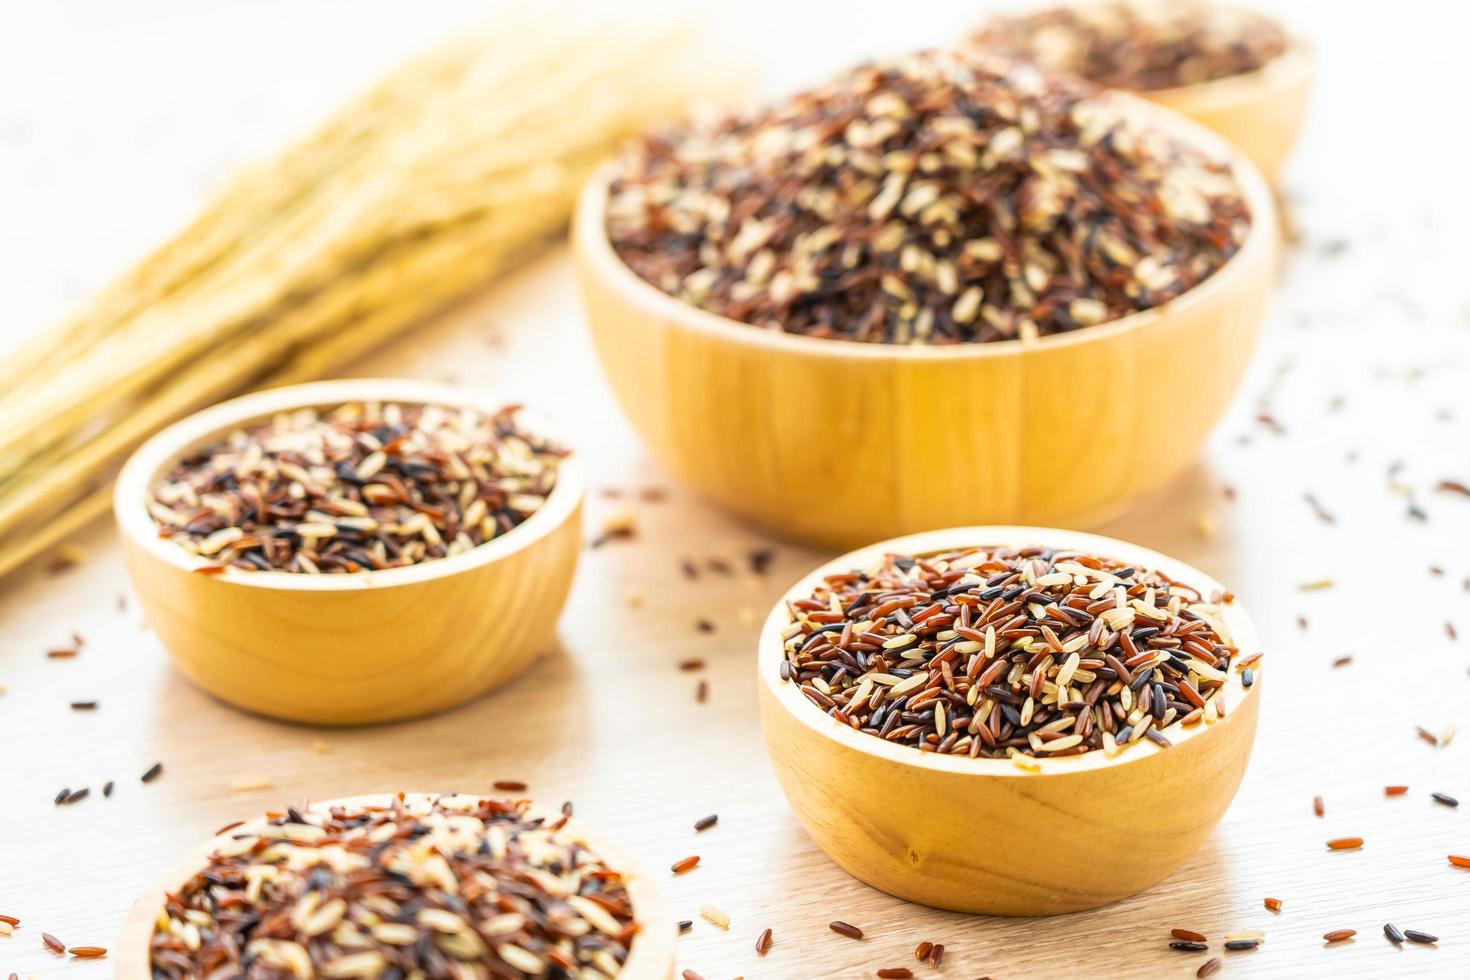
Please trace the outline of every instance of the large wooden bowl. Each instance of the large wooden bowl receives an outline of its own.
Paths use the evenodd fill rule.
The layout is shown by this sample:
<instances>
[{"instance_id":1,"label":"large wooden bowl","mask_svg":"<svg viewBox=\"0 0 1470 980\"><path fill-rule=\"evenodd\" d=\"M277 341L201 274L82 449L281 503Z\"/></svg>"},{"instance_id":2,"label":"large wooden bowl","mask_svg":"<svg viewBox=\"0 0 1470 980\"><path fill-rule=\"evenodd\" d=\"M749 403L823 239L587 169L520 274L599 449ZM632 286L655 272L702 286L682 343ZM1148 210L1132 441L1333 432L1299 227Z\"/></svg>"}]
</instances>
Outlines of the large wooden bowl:
<instances>
[{"instance_id":1,"label":"large wooden bowl","mask_svg":"<svg viewBox=\"0 0 1470 980\"><path fill-rule=\"evenodd\" d=\"M1240 251L1211 278L1170 304L1096 326L1038 339L938 347L884 345L806 337L753 327L687 305L641 279L616 256L604 228L608 172L594 179L580 196L572 248L590 328L605 374L630 421L662 464L705 496L763 529L837 548L930 528L990 522L1071 525L1107 520L1185 471L1234 395L1255 346L1276 265L1278 238L1272 194L1257 169L1214 132L1149 103L1131 99L1135 107L1235 166L1254 221Z\"/></svg>"},{"instance_id":2,"label":"large wooden bowl","mask_svg":"<svg viewBox=\"0 0 1470 980\"><path fill-rule=\"evenodd\" d=\"M610 867L622 873L637 917L644 927L632 942L619 980L670 980L674 971L676 930L669 901L662 891L617 842L573 819L566 824L566 833L583 842ZM193 849L174 869L135 901L126 919L112 959L117 980L151 980L150 942L167 893L178 891L233 834L247 833L267 820L262 817L233 828ZM334 806L390 805L391 795L376 795L333 799L312 805L309 809L322 812ZM428 798L434 794L414 794L409 797ZM550 819L559 818L559 814L544 814Z\"/></svg>"},{"instance_id":3,"label":"large wooden bowl","mask_svg":"<svg viewBox=\"0 0 1470 980\"><path fill-rule=\"evenodd\" d=\"M1258 70L1204 83L1140 93L1146 98L1192 118L1224 136L1253 161L1269 181L1275 182L1285 161L1300 134L1306 114L1312 75L1311 56L1305 44L1295 40L1285 52Z\"/></svg>"},{"instance_id":4,"label":"large wooden bowl","mask_svg":"<svg viewBox=\"0 0 1470 980\"><path fill-rule=\"evenodd\" d=\"M1260 669L1253 688L1243 688L1238 671L1229 672L1226 716L1212 723L1164 729L1173 746L1164 749L1143 739L1110 758L1100 751L1038 761L1039 772L1024 771L1010 761L936 755L853 730L825 714L778 674L783 652L781 631L790 621L783 598L764 625L757 658L763 729L773 766L789 803L814 841L843 869L869 885L906 900L950 910L1003 915L1042 915L1094 908L1136 894L1164 878L1198 849L1223 815L1237 789L1251 752L1259 708ZM1219 585L1197 570L1155 552L1099 536L1039 528L974 527L924 533L871 546L829 562L795 585L785 598L808 595L825 575L876 565L886 553L919 554L975 545L1035 545L1084 549L1162 572L1207 594ZM1243 608L1228 606L1227 625L1244 654L1258 650L1256 632Z\"/></svg>"},{"instance_id":5,"label":"large wooden bowl","mask_svg":"<svg viewBox=\"0 0 1470 980\"><path fill-rule=\"evenodd\" d=\"M116 485L114 507L130 575L148 622L184 673L216 697L251 711L292 721L336 725L381 722L428 714L477 697L520 673L551 642L557 617L568 594L580 548L583 476L575 455L562 461L555 487L540 510L511 531L465 553L404 568L334 575L230 569L219 575L197 574L196 569L211 563L162 538L144 506L146 488L182 456L242 426L286 410L364 400L474 406L490 412L501 406L489 393L446 385L400 380L353 380L308 384L253 394L202 411L157 434L129 460Z\"/></svg>"}]
</instances>

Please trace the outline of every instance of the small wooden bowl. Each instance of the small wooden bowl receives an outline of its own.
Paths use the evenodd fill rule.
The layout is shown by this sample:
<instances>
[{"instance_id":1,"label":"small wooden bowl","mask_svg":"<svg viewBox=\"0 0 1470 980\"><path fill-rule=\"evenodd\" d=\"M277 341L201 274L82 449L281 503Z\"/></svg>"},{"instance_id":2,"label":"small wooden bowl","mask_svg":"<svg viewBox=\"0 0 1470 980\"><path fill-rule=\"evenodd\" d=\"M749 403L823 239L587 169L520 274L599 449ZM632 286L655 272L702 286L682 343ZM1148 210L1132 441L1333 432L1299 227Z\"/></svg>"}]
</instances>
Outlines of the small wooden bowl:
<instances>
[{"instance_id":1,"label":"small wooden bowl","mask_svg":"<svg viewBox=\"0 0 1470 980\"><path fill-rule=\"evenodd\" d=\"M1141 93L1145 98L1184 114L1217 132L1239 148L1274 183L1304 124L1312 75L1311 56L1306 44L1294 40L1284 53L1256 71L1199 84Z\"/></svg>"},{"instance_id":2,"label":"small wooden bowl","mask_svg":"<svg viewBox=\"0 0 1470 980\"><path fill-rule=\"evenodd\" d=\"M669 980L674 974L676 930L669 900L649 875L645 874L618 843L573 819L566 824L569 833L583 842L610 867L622 872L638 919L645 926L632 942L619 980ZM186 859L135 901L127 916L113 958L116 980L151 980L150 941L167 893L175 892L205 865L215 850L235 834L249 831L267 820L263 817L230 829L195 848ZM335 806L389 805L392 795L371 795L334 799L311 805L310 810L323 811ZM414 793L410 797L424 798L434 795Z\"/></svg>"},{"instance_id":3,"label":"small wooden bowl","mask_svg":"<svg viewBox=\"0 0 1470 980\"><path fill-rule=\"evenodd\" d=\"M332 725L374 723L425 715L473 699L521 672L547 646L568 593L579 553L584 479L575 456L561 461L557 483L541 509L509 532L467 552L405 568L332 575L231 569L213 576L194 571L212 563L161 537L144 504L147 487L182 456L247 424L293 409L365 400L472 406L491 412L501 406L483 392L426 382L372 379L314 383L251 394L202 411L158 433L129 459L116 484L114 507L130 575L148 621L183 672L216 697L250 711L292 721Z\"/></svg>"},{"instance_id":4,"label":"small wooden bowl","mask_svg":"<svg viewBox=\"0 0 1470 980\"><path fill-rule=\"evenodd\" d=\"M1168 110L1134 99L1135 108L1235 165L1254 224L1240 251L1211 278L1171 303L1113 321L1032 342L1004 341L941 347L884 345L809 337L753 327L698 309L641 280L614 252L604 228L609 172L594 179L581 195L571 242L590 328L605 373L625 413L660 462L699 492L752 523L784 536L838 548L931 528L986 522L1073 525L1107 520L1180 475L1191 463L1236 391L1256 342L1274 275L1279 244L1272 192L1253 165L1216 134ZM1162 421L1168 434L1153 429L1146 420Z\"/></svg>"},{"instance_id":5,"label":"small wooden bowl","mask_svg":"<svg viewBox=\"0 0 1470 980\"><path fill-rule=\"evenodd\" d=\"M1220 586L1201 572L1165 556L1109 538L1060 530L1010 527L945 529L884 542L835 559L802 579L772 611L760 639L758 662L761 711L767 748L787 799L812 838L840 867L869 885L906 900L955 911L1005 915L1043 915L1095 908L1140 892L1167 876L1199 848L1233 799L1250 755L1259 711L1260 669L1251 688L1242 687L1238 671L1230 671L1226 716L1213 723L1165 729L1174 745L1164 749L1146 740L1131 744L1111 759L1099 751L1038 761L1039 772L1024 771L1010 761L929 754L852 730L811 705L793 683L780 681L781 631L790 621L784 601L809 594L824 576L876 564L886 553L919 554L975 545L1037 545L1083 549L1153 569L1207 592ZM1245 611L1236 604L1227 607L1227 625L1243 652L1258 650L1256 633Z\"/></svg>"}]
</instances>

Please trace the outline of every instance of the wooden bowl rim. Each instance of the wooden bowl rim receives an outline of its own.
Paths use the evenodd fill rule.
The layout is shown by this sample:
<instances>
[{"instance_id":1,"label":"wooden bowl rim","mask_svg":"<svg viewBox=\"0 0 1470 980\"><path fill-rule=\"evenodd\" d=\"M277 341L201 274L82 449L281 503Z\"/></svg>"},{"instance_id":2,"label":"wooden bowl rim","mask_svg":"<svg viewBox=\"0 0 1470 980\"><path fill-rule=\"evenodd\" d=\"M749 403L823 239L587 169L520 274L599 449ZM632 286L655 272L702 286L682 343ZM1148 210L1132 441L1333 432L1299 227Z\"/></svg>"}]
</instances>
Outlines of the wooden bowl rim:
<instances>
[{"instance_id":1,"label":"wooden bowl rim","mask_svg":"<svg viewBox=\"0 0 1470 980\"><path fill-rule=\"evenodd\" d=\"M412 379L369 378L313 382L250 393L201 410L157 432L130 457L117 479L112 506L120 530L151 557L186 572L215 565L159 536L158 529L144 504L148 487L163 469L189 450L242 425L283 411L357 401L378 401L477 408L490 413L504 406L488 390ZM228 571L214 580L231 585L296 591L353 592L419 584L477 569L537 545L573 516L585 493L585 474L574 452L559 462L556 481L544 504L526 520L509 531L463 553L404 567L344 574L312 575L278 570ZM532 430L567 448L572 448L536 413L523 409L519 415Z\"/></svg>"},{"instance_id":2,"label":"wooden bowl rim","mask_svg":"<svg viewBox=\"0 0 1470 980\"><path fill-rule=\"evenodd\" d=\"M626 305L643 309L648 316L693 331L775 352L837 359L964 360L1023 355L1105 340L1167 321L1173 314L1208 305L1228 305L1255 265L1275 247L1277 221L1274 196L1262 172L1243 152L1219 134L1174 109L1126 92L1108 90L1108 96L1198 147L1209 156L1230 163L1251 216L1250 227L1240 248L1220 269L1203 282L1167 303L1092 326L1026 341L1020 339L940 345L895 345L813 337L762 328L713 313L678 299L640 277L618 257L607 234L605 216L609 185L617 161L605 162L582 187L577 204L571 238L572 247L602 283L619 294Z\"/></svg>"},{"instance_id":3,"label":"wooden bowl rim","mask_svg":"<svg viewBox=\"0 0 1470 980\"><path fill-rule=\"evenodd\" d=\"M637 977L662 977L668 974L663 962L673 963L676 936L670 902L660 886L647 874L620 843L572 817L564 828L623 876L638 920L645 926L633 939L621 974ZM151 976L149 945L166 893L176 890L206 864L211 854L232 835L249 832L269 819L262 815L213 836L196 847L166 875L137 898L127 914L113 959L118 980L148 980ZM336 806L389 805L399 794L366 794L324 800L299 809L321 811ZM483 794L410 792L402 795L413 800L429 800L459 796L474 796L479 799L497 798ZM533 805L529 813L555 820L561 815Z\"/></svg>"},{"instance_id":4,"label":"wooden bowl rim","mask_svg":"<svg viewBox=\"0 0 1470 980\"><path fill-rule=\"evenodd\" d=\"M861 548L822 564L786 591L765 620L759 640L757 663L760 682L778 705L808 729L846 749L917 769L977 778L1042 778L1133 764L1219 731L1242 715L1245 698L1258 696L1262 672L1258 662L1252 687L1244 687L1239 670L1229 670L1226 691L1236 693L1225 716L1212 723L1201 722L1186 728L1176 721L1164 730L1174 745L1166 748L1142 739L1110 758L1102 751L1036 760L1040 771L1023 770L1008 759L970 758L921 751L854 730L814 707L793 683L780 681L779 664L785 653L780 631L791 622L785 604L789 599L807 596L824 576L871 566L888 553L920 555L943 550L981 545L1039 546L1085 550L1159 571L1206 594L1223 587L1211 577L1181 561L1132 543L1099 535L1053 528L1017 526L970 526L923 532L894 538ZM1227 624L1243 656L1260 649L1259 637L1251 617L1238 600L1223 607Z\"/></svg>"},{"instance_id":5,"label":"wooden bowl rim","mask_svg":"<svg viewBox=\"0 0 1470 980\"><path fill-rule=\"evenodd\" d=\"M1287 47L1281 54L1254 70L1194 84L1131 93L1149 100L1158 100L1174 111L1187 113L1219 110L1277 96L1282 91L1298 85L1312 74L1312 47L1301 38L1289 37Z\"/></svg>"}]
</instances>

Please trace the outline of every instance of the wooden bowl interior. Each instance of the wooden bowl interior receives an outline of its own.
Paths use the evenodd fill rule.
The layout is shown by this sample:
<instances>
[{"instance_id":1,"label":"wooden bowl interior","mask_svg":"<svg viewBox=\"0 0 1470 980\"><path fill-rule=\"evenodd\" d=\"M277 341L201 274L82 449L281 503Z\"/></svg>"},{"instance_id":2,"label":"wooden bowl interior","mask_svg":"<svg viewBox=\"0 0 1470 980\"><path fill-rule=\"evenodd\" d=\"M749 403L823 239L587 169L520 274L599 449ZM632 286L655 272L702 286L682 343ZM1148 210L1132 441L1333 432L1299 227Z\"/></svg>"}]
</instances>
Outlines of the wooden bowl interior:
<instances>
[{"instance_id":1,"label":"wooden bowl interior","mask_svg":"<svg viewBox=\"0 0 1470 980\"><path fill-rule=\"evenodd\" d=\"M1107 95L1134 113L1232 166L1253 223L1240 249L1206 281L1168 303L1088 327L1026 341L1015 340L947 345L897 345L812 337L756 327L702 309L669 294L640 277L617 254L606 232L606 208L616 163L607 163L593 174L579 195L572 235L573 246L599 278L654 317L675 321L683 328L746 344L776 355L784 353L826 359L870 359L886 361L947 361L1004 358L1050 348L1091 344L1145 327L1180 311L1216 300L1236 282L1242 268L1262 251L1274 251L1276 208L1272 191L1255 164L1221 134L1171 106L1124 92L1111 92ZM1208 85L1160 92L1188 94L1204 102L1208 94L1195 91ZM1254 90L1261 82L1248 79L1226 79L1214 84L1239 83Z\"/></svg>"},{"instance_id":2,"label":"wooden bowl interior","mask_svg":"<svg viewBox=\"0 0 1470 980\"><path fill-rule=\"evenodd\" d=\"M277 414L303 408L324 408L352 402L371 401L475 408L492 413L502 406L489 392L445 384L403 379L355 379L295 385L242 396L201 411L157 433L128 460L115 485L114 508L119 527L138 547L159 560L189 571L216 563L191 554L160 535L144 504L148 488L183 457L243 427L264 422ZM565 520L580 503L586 485L580 462L573 453L559 463L556 483L542 507L510 531L464 553L402 568L346 574L314 575L282 571L257 571L227 576L230 583L260 588L330 592L380 588L429 581L488 564L529 546ZM556 439L553 430L532 412L520 413L532 430Z\"/></svg>"},{"instance_id":3,"label":"wooden bowl interior","mask_svg":"<svg viewBox=\"0 0 1470 980\"><path fill-rule=\"evenodd\" d=\"M809 596L827 575L875 566L887 554L925 555L970 546L1036 546L1083 551L1120 560L1162 573L1207 595L1225 588L1206 574L1171 557L1129 543L1098 535L1052 528L999 526L949 529L915 534L870 546L829 561L794 585L773 608L763 627L759 643L760 678L787 710L818 732L855 751L869 753L894 762L923 769L1015 779L1034 779L1065 772L1126 766L1145 757L1170 751L1149 741L1138 742L1111 758L1099 751L1038 760L1039 772L1023 771L1008 760L983 758L971 759L920 751L859 732L836 721L810 703L793 683L781 681L778 668L785 655L781 632L791 621L786 601ZM1243 656L1260 648L1259 638L1248 613L1236 602L1223 606L1225 622ZM1163 731L1176 747L1192 739L1207 737L1232 716L1228 714L1219 723L1185 727L1176 722ZM1243 688L1238 671L1231 671L1227 685L1227 709L1233 708L1256 688Z\"/></svg>"}]
</instances>

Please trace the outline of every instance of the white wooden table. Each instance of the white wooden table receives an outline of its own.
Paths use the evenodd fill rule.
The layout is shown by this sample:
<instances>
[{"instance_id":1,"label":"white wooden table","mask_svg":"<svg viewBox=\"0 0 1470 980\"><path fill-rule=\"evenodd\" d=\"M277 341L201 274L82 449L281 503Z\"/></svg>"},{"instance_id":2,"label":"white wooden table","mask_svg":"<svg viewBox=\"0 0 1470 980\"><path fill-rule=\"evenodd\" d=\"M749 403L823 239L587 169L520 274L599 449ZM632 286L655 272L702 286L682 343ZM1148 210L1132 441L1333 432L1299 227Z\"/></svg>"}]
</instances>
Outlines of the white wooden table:
<instances>
[{"instance_id":1,"label":"white wooden table","mask_svg":"<svg viewBox=\"0 0 1470 980\"><path fill-rule=\"evenodd\" d=\"M1470 735L1435 749L1413 729L1470 728L1469 499L1433 489L1442 478L1470 480L1470 290L1465 273L1464 127L1448 100L1468 87L1457 24L1414 35L1408 27L1427 2L1368 10L1320 2L1292 6L1322 54L1312 127L1286 182L1304 239L1290 260L1254 373L1200 465L1168 493L1101 531L1176 555L1233 585L1268 640L1264 712L1254 761L1231 812L1201 852L1161 886L1106 910L1037 921L976 918L912 907L855 883L818 853L787 810L764 757L751 674L757 624L785 585L825 556L784 542L765 578L745 572L745 555L769 543L673 485L646 457L599 379L562 256L552 255L349 373L407 375L489 385L554 415L573 434L595 480L588 531L626 507L636 512L638 537L586 552L556 647L525 679L479 702L429 721L363 730L309 730L245 716L203 695L175 672L131 604L111 528L99 525L78 539L88 559L60 575L35 567L0 584L0 913L23 920L0 944L0 974L101 978L109 966L63 961L42 949L42 930L72 944L111 944L133 896L194 842L228 821L301 799L403 789L484 791L494 779L524 779L540 801L575 800L578 815L618 834L653 869L698 852L702 866L667 885L680 915L697 921L680 946L681 966L714 978L864 976L881 966L908 965L921 938L947 945L943 976L1188 975L1208 956L1168 950L1169 928L1266 930L1261 950L1227 955L1223 975L1464 975L1470 967L1470 872L1449 867L1447 853L1470 853L1470 815L1430 801L1431 790L1470 798ZM218 9L154 0L123 12L72 6L0 15L0 247L10 311L0 324L7 344L34 330L188 212L205 180L299 126L391 59L464 16L465 3L413 11L323 2ZM730 46L745 48L774 84L811 76L860 52L936 37L972 13L960 4L911 7L757 3L705 11ZM1385 920L1440 935L1439 948L1393 948L1379 933ZM857 943L827 931L833 917L861 925L869 938ZM86 785L93 796L69 808L51 804L58 789ZM1361 852L1328 853L1325 840L1353 834L1368 840ZM74 660L47 659L76 630L87 642ZM732 916L728 934L698 919L702 903ZM1354 927L1357 941L1324 950L1321 933ZM769 925L776 945L760 960L752 945ZM714 811L720 825L696 838L692 822ZM146 787L137 777L158 760L166 771ZM640 500L641 487L668 488L664 502ZM1305 495L1313 493L1335 522L1316 517ZM686 558L705 570L693 581L679 571ZM704 672L680 672L678 661L698 657ZM254 779L271 785L242 793L230 784ZM731 563L732 577L708 569L709 558ZM1382 787L1398 782L1409 794L1387 800ZM95 699L97 711L70 711L69 702ZM713 635L695 631L703 614L717 622Z\"/></svg>"}]
</instances>

